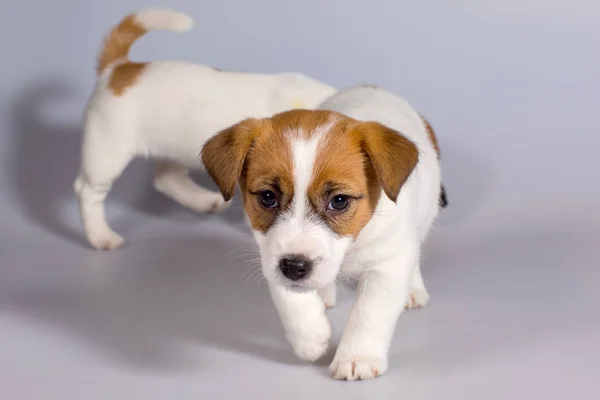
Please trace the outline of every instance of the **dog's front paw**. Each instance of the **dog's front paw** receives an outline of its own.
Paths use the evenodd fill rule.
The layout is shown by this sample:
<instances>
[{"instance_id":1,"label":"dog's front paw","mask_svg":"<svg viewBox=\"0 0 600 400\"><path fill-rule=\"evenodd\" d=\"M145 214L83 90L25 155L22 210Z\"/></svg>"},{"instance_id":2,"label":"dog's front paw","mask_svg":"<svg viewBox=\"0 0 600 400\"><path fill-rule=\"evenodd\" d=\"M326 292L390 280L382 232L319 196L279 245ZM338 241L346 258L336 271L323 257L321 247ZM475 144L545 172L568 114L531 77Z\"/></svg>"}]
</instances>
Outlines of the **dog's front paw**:
<instances>
[{"instance_id":1,"label":"dog's front paw","mask_svg":"<svg viewBox=\"0 0 600 400\"><path fill-rule=\"evenodd\" d=\"M381 358L377 358L356 356L340 356L339 358L337 354L329 368L329 369L334 379L351 381L356 380L365 380L372 379L381 375L387 370L387 360L385 357Z\"/></svg>"},{"instance_id":2,"label":"dog's front paw","mask_svg":"<svg viewBox=\"0 0 600 400\"><path fill-rule=\"evenodd\" d=\"M331 334L331 328L326 316L323 316L323 320L318 322L314 321L311 325L302 327L292 332L288 333L288 339L296 355L303 360L313 362L319 359L328 351Z\"/></svg>"},{"instance_id":3,"label":"dog's front paw","mask_svg":"<svg viewBox=\"0 0 600 400\"><path fill-rule=\"evenodd\" d=\"M125 242L124 238L120 235L112 231L100 233L96 232L89 235L88 239L91 245L97 250L103 251L117 249L123 246Z\"/></svg>"}]
</instances>

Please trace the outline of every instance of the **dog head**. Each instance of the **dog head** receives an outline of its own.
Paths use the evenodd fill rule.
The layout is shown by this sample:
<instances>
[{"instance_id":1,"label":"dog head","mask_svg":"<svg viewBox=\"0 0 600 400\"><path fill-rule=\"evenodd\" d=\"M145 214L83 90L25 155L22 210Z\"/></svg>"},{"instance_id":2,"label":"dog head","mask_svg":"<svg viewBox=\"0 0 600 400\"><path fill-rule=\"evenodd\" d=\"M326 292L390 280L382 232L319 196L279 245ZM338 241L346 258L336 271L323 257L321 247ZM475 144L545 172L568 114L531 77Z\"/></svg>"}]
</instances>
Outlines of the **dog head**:
<instances>
[{"instance_id":1,"label":"dog head","mask_svg":"<svg viewBox=\"0 0 600 400\"><path fill-rule=\"evenodd\" d=\"M418 161L418 152L415 145L399 133L377 122L361 122L331 111L293 110L265 119L248 119L217 134L206 143L202 150L202 160L209 174L217 184L224 198L230 201L239 182L245 211L260 250L263 273L270 282L277 282L290 288L307 289L319 288L335 281L348 247L371 219L382 195L395 202L401 188Z\"/></svg>"}]
</instances>

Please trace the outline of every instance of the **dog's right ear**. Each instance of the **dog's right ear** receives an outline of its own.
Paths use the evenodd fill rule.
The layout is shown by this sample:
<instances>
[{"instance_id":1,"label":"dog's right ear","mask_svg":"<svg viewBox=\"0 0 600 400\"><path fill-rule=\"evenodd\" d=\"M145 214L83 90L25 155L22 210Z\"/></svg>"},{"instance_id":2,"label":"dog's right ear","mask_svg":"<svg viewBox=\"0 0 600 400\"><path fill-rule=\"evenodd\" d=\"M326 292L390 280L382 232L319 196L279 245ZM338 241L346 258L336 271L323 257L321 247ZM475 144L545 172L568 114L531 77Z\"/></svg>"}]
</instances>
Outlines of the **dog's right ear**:
<instances>
[{"instance_id":1,"label":"dog's right ear","mask_svg":"<svg viewBox=\"0 0 600 400\"><path fill-rule=\"evenodd\" d=\"M260 124L260 120L252 119L247 119L237 124L218 133L206 142L201 151L201 159L208 173L217 185L225 201L229 201L233 197L236 185L240 178L247 154L258 131Z\"/></svg>"}]
</instances>

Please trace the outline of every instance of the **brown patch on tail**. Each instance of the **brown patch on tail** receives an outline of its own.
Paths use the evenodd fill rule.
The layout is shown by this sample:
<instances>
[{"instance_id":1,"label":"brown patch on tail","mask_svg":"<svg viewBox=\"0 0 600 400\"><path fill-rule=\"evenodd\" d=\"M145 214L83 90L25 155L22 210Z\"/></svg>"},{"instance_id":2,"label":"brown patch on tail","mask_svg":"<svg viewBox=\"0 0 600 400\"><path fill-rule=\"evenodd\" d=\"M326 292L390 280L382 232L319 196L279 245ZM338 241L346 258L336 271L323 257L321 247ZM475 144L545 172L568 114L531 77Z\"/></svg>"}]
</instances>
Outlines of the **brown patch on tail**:
<instances>
[{"instance_id":1,"label":"brown patch on tail","mask_svg":"<svg viewBox=\"0 0 600 400\"><path fill-rule=\"evenodd\" d=\"M116 27L114 27L106 39L98 59L97 70L98 76L111 64L119 60L127 60L129 51L133 43L139 38L144 35L147 31L142 25L137 22L134 15L129 15L122 20Z\"/></svg>"},{"instance_id":2,"label":"brown patch on tail","mask_svg":"<svg viewBox=\"0 0 600 400\"><path fill-rule=\"evenodd\" d=\"M104 45L98 58L97 73L99 75L103 73L107 67L120 60L122 63L116 66L112 72L108 82L108 87L114 95L119 96L123 94L125 90L133 85L148 63L133 63L128 61L128 54L133 43L148 31L136 21L135 16L133 14L126 17L113 29L105 40Z\"/></svg>"}]
</instances>

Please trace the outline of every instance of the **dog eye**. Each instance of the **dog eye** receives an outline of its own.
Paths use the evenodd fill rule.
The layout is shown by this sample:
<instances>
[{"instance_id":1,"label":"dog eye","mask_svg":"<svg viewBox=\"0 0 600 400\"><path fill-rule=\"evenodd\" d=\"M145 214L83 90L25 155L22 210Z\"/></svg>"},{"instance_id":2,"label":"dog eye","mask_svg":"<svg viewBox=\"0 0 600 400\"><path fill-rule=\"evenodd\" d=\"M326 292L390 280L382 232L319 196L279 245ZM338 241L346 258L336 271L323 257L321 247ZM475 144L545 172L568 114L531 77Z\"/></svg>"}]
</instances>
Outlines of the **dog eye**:
<instances>
[{"instance_id":1,"label":"dog eye","mask_svg":"<svg viewBox=\"0 0 600 400\"><path fill-rule=\"evenodd\" d=\"M263 207L268 208L274 208L278 206L278 202L276 197L273 191L267 190L260 192L258 196L260 202Z\"/></svg>"},{"instance_id":2,"label":"dog eye","mask_svg":"<svg viewBox=\"0 0 600 400\"><path fill-rule=\"evenodd\" d=\"M334 211L342 211L346 209L348 207L349 203L349 197L344 195L337 195L333 197L328 206L328 209Z\"/></svg>"}]
</instances>

